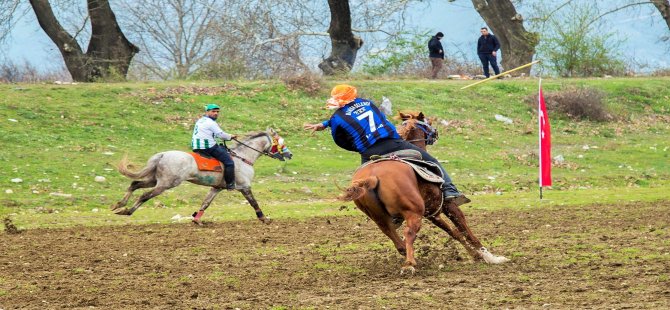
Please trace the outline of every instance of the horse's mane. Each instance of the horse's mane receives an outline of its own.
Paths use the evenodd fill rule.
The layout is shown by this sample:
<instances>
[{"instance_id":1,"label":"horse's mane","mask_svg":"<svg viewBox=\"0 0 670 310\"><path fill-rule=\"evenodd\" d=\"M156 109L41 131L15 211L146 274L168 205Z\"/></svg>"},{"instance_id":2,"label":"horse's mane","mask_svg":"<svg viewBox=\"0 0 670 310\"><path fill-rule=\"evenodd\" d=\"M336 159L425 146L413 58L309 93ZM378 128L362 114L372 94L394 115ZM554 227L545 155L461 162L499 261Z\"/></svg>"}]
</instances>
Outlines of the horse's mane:
<instances>
[{"instance_id":1,"label":"horse's mane","mask_svg":"<svg viewBox=\"0 0 670 310\"><path fill-rule=\"evenodd\" d=\"M263 131L261 131L259 132L251 133L246 135L243 139L243 142L249 141L256 138L263 136L269 136L269 134Z\"/></svg>"},{"instance_id":2,"label":"horse's mane","mask_svg":"<svg viewBox=\"0 0 670 310\"><path fill-rule=\"evenodd\" d=\"M269 136L269 134L265 132L261 131L262 132L256 132L247 134L239 141L242 143L238 143L231 149L235 150L239 148L243 144L248 144L251 140L264 136Z\"/></svg>"}]
</instances>

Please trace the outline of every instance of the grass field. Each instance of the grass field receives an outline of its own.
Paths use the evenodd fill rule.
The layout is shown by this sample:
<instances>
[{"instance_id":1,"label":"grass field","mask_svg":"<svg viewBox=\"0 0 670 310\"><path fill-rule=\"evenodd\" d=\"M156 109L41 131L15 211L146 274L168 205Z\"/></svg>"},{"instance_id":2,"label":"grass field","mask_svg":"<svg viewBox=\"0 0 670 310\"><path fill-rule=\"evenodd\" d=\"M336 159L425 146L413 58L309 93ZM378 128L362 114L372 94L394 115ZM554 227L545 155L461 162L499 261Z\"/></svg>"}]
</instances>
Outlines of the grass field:
<instances>
[{"instance_id":1,"label":"grass field","mask_svg":"<svg viewBox=\"0 0 670 310\"><path fill-rule=\"evenodd\" d=\"M474 201L462 207L474 232L492 252L511 258L511 263L494 266L471 262L462 246L425 221L416 243L417 275L401 276L398 271L403 260L386 237L352 205L334 200L357 167L359 156L337 148L327 132L312 135L302 130L302 124L329 118L329 111L322 109L330 87L340 81L329 81L319 96L311 97L297 91L290 91L279 81L231 82L192 82L56 85L0 85L0 218L17 226L21 233L0 232L0 309L120 308L275 309L541 308L546 309L606 308L670 308L670 252L668 216L670 209L670 78L632 78L624 79L544 80L545 94L580 86L605 91L605 103L615 120L608 122L575 121L550 109L554 155L565 158L553 167L554 185L540 202L537 187L537 120L530 97L537 92L537 80L501 80L463 91L461 81L399 81L367 80L347 81L359 88L361 95L379 102L384 95L392 99L395 109L421 110L428 115L438 117L440 140L428 150L442 161L456 185ZM286 163L263 158L257 162L253 191L263 211L276 221L262 226L241 194L223 192L207 211L203 228L191 225L189 215L198 208L208 188L185 183L146 203L131 217L114 215L108 208L121 198L130 181L114 170L125 153L139 167L154 153L174 149L188 151L193 122L198 118L205 103L215 102L223 107L221 126L230 133L244 134L272 127L280 131L295 157ZM494 120L496 113L514 119L511 125Z\"/></svg>"},{"instance_id":2,"label":"grass field","mask_svg":"<svg viewBox=\"0 0 670 310\"><path fill-rule=\"evenodd\" d=\"M332 200L339 192L335 184L346 185L358 160L357 155L337 148L326 131L312 136L301 129L301 124L326 119L330 112L322 109L329 87L338 81L331 81L318 97L309 97L298 91L288 91L280 81L256 82L210 82L49 85L0 85L0 125L2 144L0 155L0 215L10 214L17 225L27 228L83 224L169 222L175 214L187 215L197 208L207 189L189 184L178 187L150 202L131 219L115 218L106 209L122 196L129 181L115 171L115 165L125 153L140 166L154 153L171 149L188 150L193 122L206 102L218 102L223 108L222 128L230 132L241 134L273 127L280 131L295 155L294 160L283 163L262 158L258 163L254 190L261 205L272 218L357 213L339 210L341 204ZM537 80L510 80L496 81L463 91L458 89L466 82L446 81L403 81L363 80L349 82L359 87L361 95L379 102L382 95L391 98L395 109L416 109L449 122L447 126L437 125L441 139L429 150L441 160L459 188L474 198L473 208L538 206L536 117L528 98L537 92ZM572 86L596 88L607 92L606 104L618 121L604 123L575 121L549 110L553 134L553 156L562 155L566 160L553 168L554 187L547 191L543 205L578 205L602 202L633 201L650 201L667 198L670 172L669 155L670 92L668 79L627 79L544 80L545 94ZM221 220L247 219L254 216L241 195L223 193L213 205L210 219ZM512 118L514 123L510 125L494 120L495 113ZM105 183L93 182L96 176L106 177ZM11 182L18 177L22 182Z\"/></svg>"}]
</instances>

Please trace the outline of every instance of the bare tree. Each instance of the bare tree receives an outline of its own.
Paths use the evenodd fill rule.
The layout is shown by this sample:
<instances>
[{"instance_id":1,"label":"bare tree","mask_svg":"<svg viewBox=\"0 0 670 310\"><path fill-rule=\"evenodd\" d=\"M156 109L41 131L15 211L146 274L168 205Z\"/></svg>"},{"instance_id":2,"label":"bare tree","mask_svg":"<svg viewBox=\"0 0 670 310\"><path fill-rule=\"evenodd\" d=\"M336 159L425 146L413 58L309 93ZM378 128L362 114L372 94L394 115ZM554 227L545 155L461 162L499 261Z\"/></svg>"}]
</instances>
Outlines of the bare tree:
<instances>
[{"instance_id":1,"label":"bare tree","mask_svg":"<svg viewBox=\"0 0 670 310\"><path fill-rule=\"evenodd\" d=\"M19 12L20 1L2 1L0 4L0 42L5 40L9 34L12 28L18 19L14 17L18 10Z\"/></svg>"},{"instance_id":2,"label":"bare tree","mask_svg":"<svg viewBox=\"0 0 670 310\"><path fill-rule=\"evenodd\" d=\"M255 74L262 76L268 76L285 75L309 70L309 66L305 59L312 57L322 44L322 39L328 34L318 28L325 27L323 4L318 2L291 0L260 0L256 3L250 3L243 5L240 11L245 18L240 24L240 19L231 19L235 24L239 37L238 44L249 53L245 58L249 68L254 68Z\"/></svg>"},{"instance_id":3,"label":"bare tree","mask_svg":"<svg viewBox=\"0 0 670 310\"><path fill-rule=\"evenodd\" d=\"M210 62L203 70L209 71L205 75L216 77L229 77L238 74L248 78L292 75L298 72L308 71L331 54L332 44L327 30L330 24L330 11L325 1L279 0L247 0L243 1L225 0L225 10L221 9L218 15L216 45ZM350 31L359 35L367 34L370 39L365 41L385 40L401 31L404 24L404 13L409 3L418 0L382 1L363 1L357 0L351 2Z\"/></svg>"},{"instance_id":4,"label":"bare tree","mask_svg":"<svg viewBox=\"0 0 670 310\"><path fill-rule=\"evenodd\" d=\"M517 12L511 0L497 0L493 1L481 0L472 0L473 5L477 11L498 38L500 42L503 55L502 60L502 64L505 69L512 69L531 62L535 52L535 48L539 41L539 37L537 33L529 32L524 28L522 15ZM530 73L531 67L515 72L515 74L525 73L527 75Z\"/></svg>"},{"instance_id":5,"label":"bare tree","mask_svg":"<svg viewBox=\"0 0 670 310\"><path fill-rule=\"evenodd\" d=\"M168 79L172 78L183 79L188 77L202 66L211 54L215 44L212 36L217 13L224 8L216 4L217 0L156 0L134 1L125 0L121 2L124 13L124 28L130 30L130 35L140 46L145 53L136 59L137 64L147 69L162 79Z\"/></svg>"},{"instance_id":6,"label":"bare tree","mask_svg":"<svg viewBox=\"0 0 670 310\"><path fill-rule=\"evenodd\" d=\"M91 36L85 54L76 38L66 31L56 17L48 0L30 0L30 4L42 29L57 46L74 81L86 81L87 82L110 78L125 78L130 62L139 49L127 40L117 23L116 18L107 0L87 0L88 15L91 27Z\"/></svg>"}]
</instances>

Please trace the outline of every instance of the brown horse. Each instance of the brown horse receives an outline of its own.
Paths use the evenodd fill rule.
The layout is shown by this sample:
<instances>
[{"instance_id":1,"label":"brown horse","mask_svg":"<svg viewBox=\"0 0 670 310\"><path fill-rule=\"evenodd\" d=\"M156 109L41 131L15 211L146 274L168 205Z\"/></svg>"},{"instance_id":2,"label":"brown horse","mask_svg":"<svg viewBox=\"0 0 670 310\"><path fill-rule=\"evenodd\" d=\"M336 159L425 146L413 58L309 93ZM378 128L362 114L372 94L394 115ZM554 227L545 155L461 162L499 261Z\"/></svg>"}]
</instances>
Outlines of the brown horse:
<instances>
[{"instance_id":1,"label":"brown horse","mask_svg":"<svg viewBox=\"0 0 670 310\"><path fill-rule=\"evenodd\" d=\"M413 244L420 229L422 218L425 217L438 227L445 231L452 237L460 242L475 260L482 260L488 263L497 264L509 261L505 257L492 255L474 235L467 224L464 214L454 201L442 205L442 194L437 184L428 182L418 177L410 166L400 161L388 160L369 164L359 169L354 173L351 186L345 189L345 193L340 196L340 200L349 201L353 200L357 207L376 223L381 230L392 240L399 253L407 257L401 269L401 273L407 272L414 273L416 264ZM422 125L418 119L419 114L407 119L400 131L404 138L413 137L418 140L413 142L427 141L429 137L427 131L418 127ZM400 237L397 231L403 221L407 222L403 232L404 242ZM446 221L440 214L445 214L455 227Z\"/></svg>"}]
</instances>

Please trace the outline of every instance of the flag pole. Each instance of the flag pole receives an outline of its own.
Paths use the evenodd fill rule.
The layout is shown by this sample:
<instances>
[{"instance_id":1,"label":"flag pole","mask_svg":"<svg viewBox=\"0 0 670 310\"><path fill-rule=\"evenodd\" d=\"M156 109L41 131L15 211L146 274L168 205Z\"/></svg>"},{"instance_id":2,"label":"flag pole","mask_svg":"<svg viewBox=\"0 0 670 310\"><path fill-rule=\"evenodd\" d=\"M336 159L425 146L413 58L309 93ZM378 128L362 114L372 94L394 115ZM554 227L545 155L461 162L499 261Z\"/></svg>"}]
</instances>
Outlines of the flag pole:
<instances>
[{"instance_id":1,"label":"flag pole","mask_svg":"<svg viewBox=\"0 0 670 310\"><path fill-rule=\"evenodd\" d=\"M540 202L543 198L542 187L542 144L541 137L542 133L541 114L542 113L541 104L542 97L541 90L541 86L542 80L540 75L539 79L538 94L538 155L539 163L538 178L540 193Z\"/></svg>"},{"instance_id":2,"label":"flag pole","mask_svg":"<svg viewBox=\"0 0 670 310\"><path fill-rule=\"evenodd\" d=\"M518 67L501 73L490 77L485 79L460 88L461 90L492 80L509 73L512 72L528 67L541 61L542 60L536 60L532 62Z\"/></svg>"}]
</instances>

